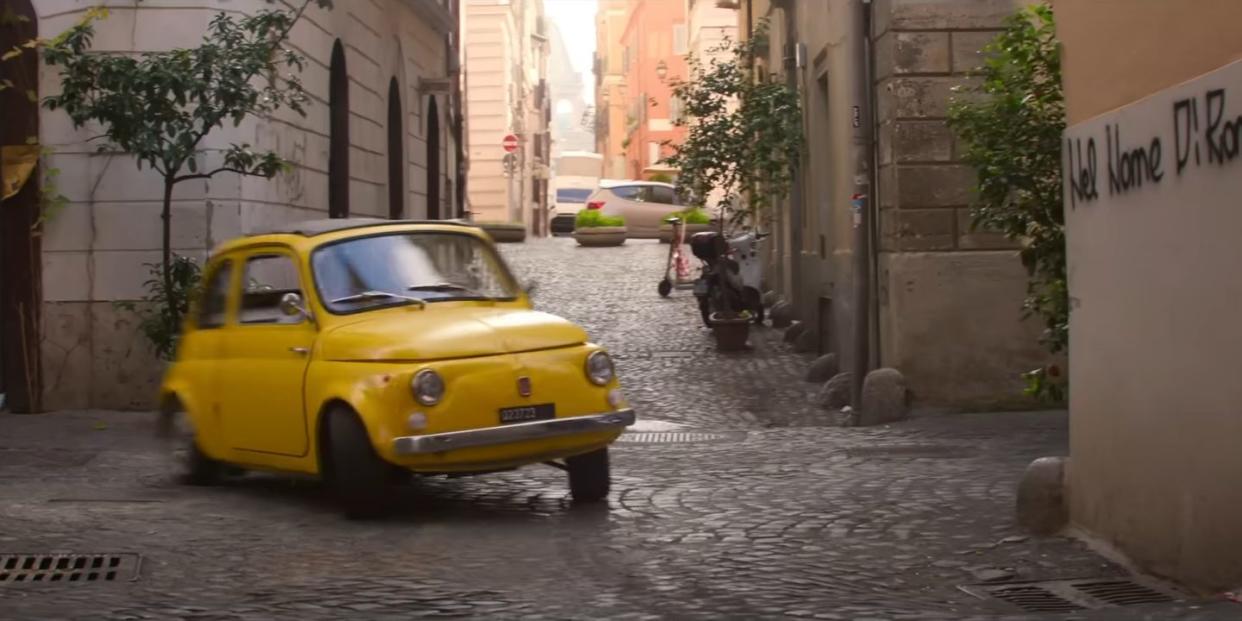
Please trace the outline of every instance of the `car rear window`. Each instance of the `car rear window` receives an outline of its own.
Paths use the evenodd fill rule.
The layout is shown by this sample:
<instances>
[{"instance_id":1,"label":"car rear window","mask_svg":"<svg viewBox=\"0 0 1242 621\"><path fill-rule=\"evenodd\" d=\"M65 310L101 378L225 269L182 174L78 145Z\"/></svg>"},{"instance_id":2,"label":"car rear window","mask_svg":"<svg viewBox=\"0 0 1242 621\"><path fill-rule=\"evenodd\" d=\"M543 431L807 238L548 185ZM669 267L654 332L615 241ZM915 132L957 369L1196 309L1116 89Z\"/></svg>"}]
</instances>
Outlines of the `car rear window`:
<instances>
[{"instance_id":1,"label":"car rear window","mask_svg":"<svg viewBox=\"0 0 1242 621\"><path fill-rule=\"evenodd\" d=\"M593 192L588 189L569 188L557 189L556 198L557 202L567 202L578 203L585 202Z\"/></svg>"},{"instance_id":2,"label":"car rear window","mask_svg":"<svg viewBox=\"0 0 1242 621\"><path fill-rule=\"evenodd\" d=\"M627 200L637 200L642 192L643 188L642 186L618 186L609 189L613 194L619 198Z\"/></svg>"}]
</instances>

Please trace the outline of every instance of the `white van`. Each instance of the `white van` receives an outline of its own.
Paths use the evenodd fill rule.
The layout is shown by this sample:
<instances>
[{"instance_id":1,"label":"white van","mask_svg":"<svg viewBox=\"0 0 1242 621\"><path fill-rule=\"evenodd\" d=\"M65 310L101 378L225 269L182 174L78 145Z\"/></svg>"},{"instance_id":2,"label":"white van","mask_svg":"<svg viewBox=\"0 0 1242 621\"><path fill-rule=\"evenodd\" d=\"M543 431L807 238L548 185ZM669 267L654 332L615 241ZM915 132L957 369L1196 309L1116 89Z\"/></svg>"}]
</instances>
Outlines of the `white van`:
<instances>
[{"instance_id":1,"label":"white van","mask_svg":"<svg viewBox=\"0 0 1242 621\"><path fill-rule=\"evenodd\" d=\"M598 187L602 172L603 156L597 153L568 151L562 153L554 164L551 229L551 233L571 233L574 229L574 221L578 212L585 207L586 200Z\"/></svg>"}]
</instances>

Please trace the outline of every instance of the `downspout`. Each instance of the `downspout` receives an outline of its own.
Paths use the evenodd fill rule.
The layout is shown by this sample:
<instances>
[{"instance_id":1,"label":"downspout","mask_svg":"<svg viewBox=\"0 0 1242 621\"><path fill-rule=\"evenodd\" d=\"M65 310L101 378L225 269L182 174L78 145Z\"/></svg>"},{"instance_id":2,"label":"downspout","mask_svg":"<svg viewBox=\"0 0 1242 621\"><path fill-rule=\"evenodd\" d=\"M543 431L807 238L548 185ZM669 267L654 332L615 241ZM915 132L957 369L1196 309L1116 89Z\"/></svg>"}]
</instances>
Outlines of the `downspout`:
<instances>
[{"instance_id":1,"label":"downspout","mask_svg":"<svg viewBox=\"0 0 1242 621\"><path fill-rule=\"evenodd\" d=\"M872 71L872 4L870 0L859 0L856 15L857 53L862 60L861 67L857 74L855 105L856 115L853 131L855 143L859 148L856 154L854 189L852 200L854 235L853 271L854 298L851 403L855 413L861 410L862 390L866 374L870 367L870 353L873 307L871 303L874 256L873 236L872 232L875 212L876 160Z\"/></svg>"},{"instance_id":2,"label":"downspout","mask_svg":"<svg viewBox=\"0 0 1242 621\"><path fill-rule=\"evenodd\" d=\"M869 255L870 283L869 311L871 348L869 352L868 369L879 364L880 354L879 294L880 290L880 278L878 262L879 250L879 208L882 188L879 183L879 152L877 147L879 138L878 111L875 80L876 72L875 62L874 21L874 3L870 0L864 0L864 31L866 38L864 70L866 74L866 94L868 102L870 140L868 144L871 166L869 179L872 192L872 200L868 203Z\"/></svg>"},{"instance_id":3,"label":"downspout","mask_svg":"<svg viewBox=\"0 0 1242 621\"><path fill-rule=\"evenodd\" d=\"M798 315L805 317L799 308L805 305L805 300L798 300L794 293L803 291L803 283L801 279L803 272L802 260L803 244L803 185L804 179L802 161L797 161L794 166L789 197L790 262L792 291L790 296L793 300L795 309L799 309ZM784 0L780 4L784 15L785 29L782 54L786 86L795 92L799 92L799 61L795 4L793 0Z\"/></svg>"}]
</instances>

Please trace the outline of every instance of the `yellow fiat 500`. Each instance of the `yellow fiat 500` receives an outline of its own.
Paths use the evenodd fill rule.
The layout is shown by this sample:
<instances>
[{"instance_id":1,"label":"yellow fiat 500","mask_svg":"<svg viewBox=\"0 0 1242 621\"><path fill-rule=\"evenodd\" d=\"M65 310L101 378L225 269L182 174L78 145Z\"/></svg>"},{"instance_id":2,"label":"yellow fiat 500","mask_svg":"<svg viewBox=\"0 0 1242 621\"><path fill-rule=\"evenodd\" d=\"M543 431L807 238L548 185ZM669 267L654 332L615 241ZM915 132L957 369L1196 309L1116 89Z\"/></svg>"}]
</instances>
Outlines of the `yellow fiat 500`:
<instances>
[{"instance_id":1,"label":"yellow fiat 500","mask_svg":"<svg viewBox=\"0 0 1242 621\"><path fill-rule=\"evenodd\" d=\"M202 289L185 323L176 358L162 382L161 430L176 443L189 482L212 483L227 469L264 469L322 476L349 514L370 514L384 508L390 485L407 473L450 474L494 472L542 462L566 469L571 495L577 501L597 501L608 495L610 484L608 447L636 417L621 395L610 356L570 321L535 310L484 232L461 223L345 219L311 222L223 244L205 266Z\"/></svg>"}]
</instances>

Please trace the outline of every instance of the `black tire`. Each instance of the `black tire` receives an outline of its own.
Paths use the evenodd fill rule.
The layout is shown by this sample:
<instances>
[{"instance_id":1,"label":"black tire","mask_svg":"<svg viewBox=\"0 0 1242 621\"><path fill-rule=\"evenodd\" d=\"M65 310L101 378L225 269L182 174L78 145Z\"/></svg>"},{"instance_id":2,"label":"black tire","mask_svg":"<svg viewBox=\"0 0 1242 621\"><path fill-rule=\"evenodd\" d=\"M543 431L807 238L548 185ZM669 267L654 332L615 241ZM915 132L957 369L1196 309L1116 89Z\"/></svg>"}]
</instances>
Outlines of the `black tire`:
<instances>
[{"instance_id":1,"label":"black tire","mask_svg":"<svg viewBox=\"0 0 1242 621\"><path fill-rule=\"evenodd\" d=\"M389 506L392 475L392 467L376 454L364 425L352 411L341 408L328 412L328 448L331 466L328 483L333 495L349 519L373 518L383 513Z\"/></svg>"},{"instance_id":2,"label":"black tire","mask_svg":"<svg viewBox=\"0 0 1242 621\"><path fill-rule=\"evenodd\" d=\"M669 279L665 278L658 283L658 292L661 297L668 297L672 290L672 284Z\"/></svg>"},{"instance_id":3,"label":"black tire","mask_svg":"<svg viewBox=\"0 0 1242 621\"><path fill-rule=\"evenodd\" d=\"M598 502L606 499L610 491L610 470L608 448L603 448L592 452L572 457L566 459L571 495L575 502L586 503Z\"/></svg>"},{"instance_id":4,"label":"black tire","mask_svg":"<svg viewBox=\"0 0 1242 621\"><path fill-rule=\"evenodd\" d=\"M699 311L704 326L710 328L711 326L711 322L710 318L711 312L709 299L705 296L697 298Z\"/></svg>"},{"instance_id":5,"label":"black tire","mask_svg":"<svg viewBox=\"0 0 1242 621\"><path fill-rule=\"evenodd\" d=\"M185 413L178 405L160 414L157 433L171 444L170 449L181 470L180 477L185 484L199 486L209 486L219 483L225 473L225 465L209 457L199 449L196 434Z\"/></svg>"}]
</instances>

